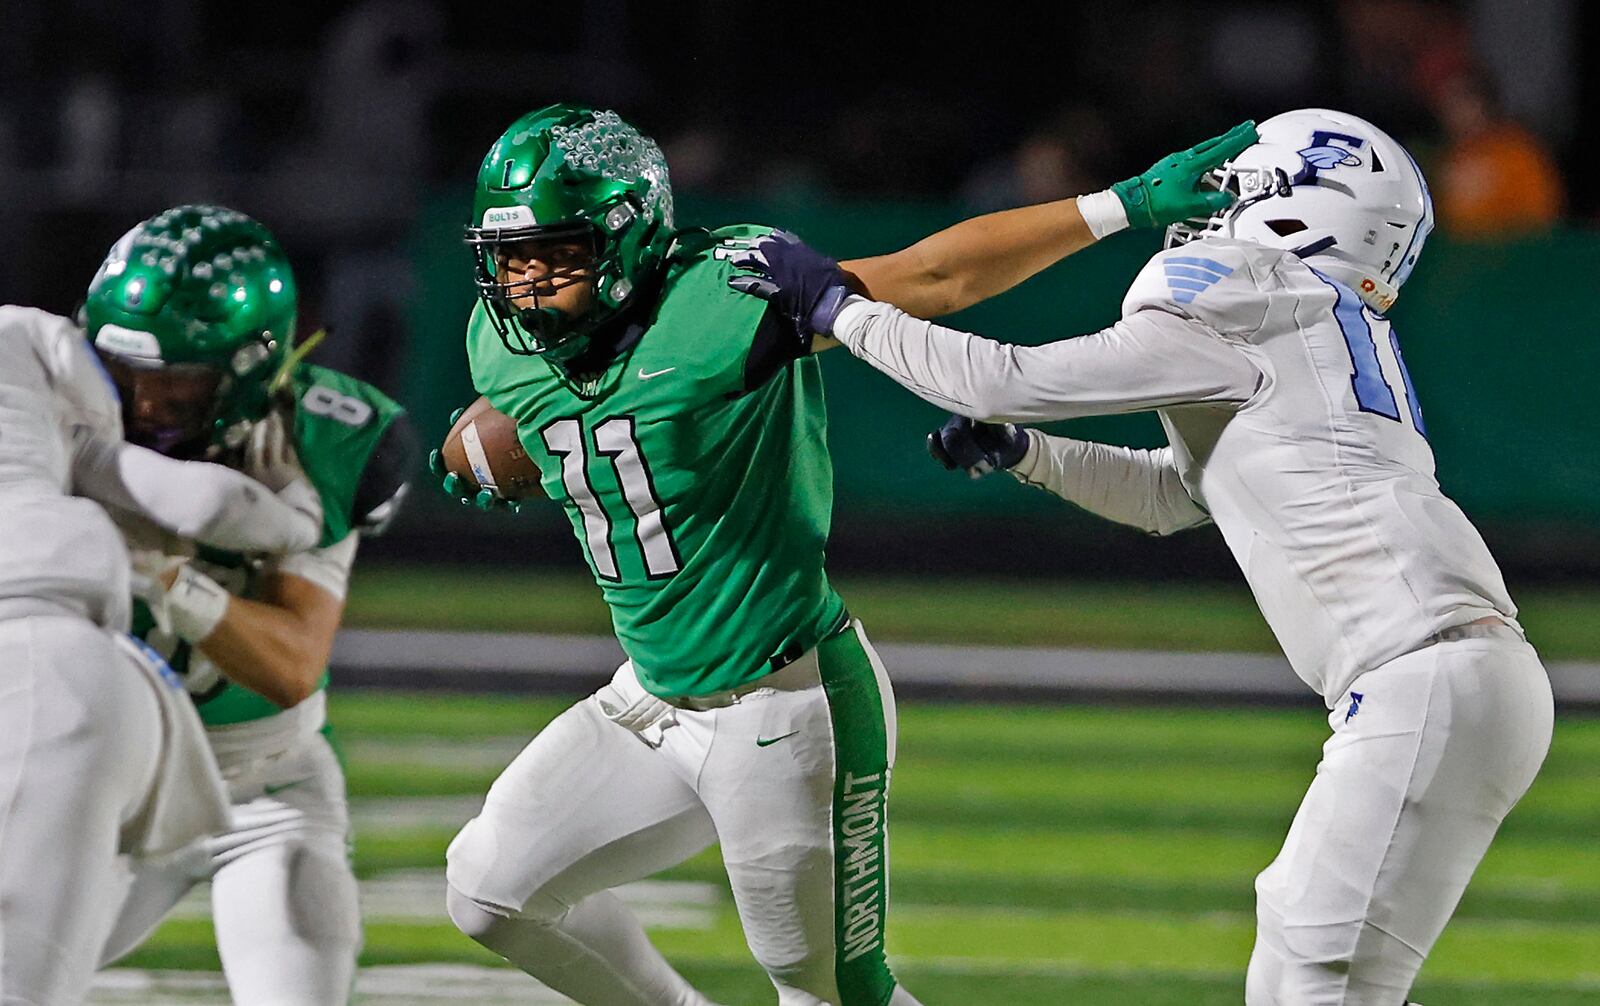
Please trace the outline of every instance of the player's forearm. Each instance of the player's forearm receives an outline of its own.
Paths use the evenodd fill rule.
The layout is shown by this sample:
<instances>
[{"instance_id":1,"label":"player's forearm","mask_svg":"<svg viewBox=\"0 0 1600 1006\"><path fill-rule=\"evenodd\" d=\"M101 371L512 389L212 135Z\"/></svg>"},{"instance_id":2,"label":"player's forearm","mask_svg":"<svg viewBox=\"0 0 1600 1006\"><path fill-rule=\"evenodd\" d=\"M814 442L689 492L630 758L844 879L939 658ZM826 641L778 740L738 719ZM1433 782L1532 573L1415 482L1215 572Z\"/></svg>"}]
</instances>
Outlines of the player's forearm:
<instances>
[{"instance_id":1,"label":"player's forearm","mask_svg":"<svg viewBox=\"0 0 1600 1006\"><path fill-rule=\"evenodd\" d=\"M314 693L331 654L332 636L296 613L269 603L230 597L226 613L213 632L198 644L200 651L218 665L230 680L288 709Z\"/></svg>"},{"instance_id":2,"label":"player's forearm","mask_svg":"<svg viewBox=\"0 0 1600 1006\"><path fill-rule=\"evenodd\" d=\"M1023 483L1042 488L1096 515L1158 535L1165 535L1207 522L1209 518L1182 486L1170 449L1142 450L1052 436L1030 429L1030 447L1021 461L1010 470Z\"/></svg>"},{"instance_id":3,"label":"player's forearm","mask_svg":"<svg viewBox=\"0 0 1600 1006\"><path fill-rule=\"evenodd\" d=\"M833 336L854 354L928 402L952 412L987 422L1032 422L1072 418L1109 411L1127 411L1106 404L1101 397L1058 386L1061 368L1037 359L1040 349L1006 344L915 318L889 305L853 298L833 325Z\"/></svg>"},{"instance_id":4,"label":"player's forearm","mask_svg":"<svg viewBox=\"0 0 1600 1006\"><path fill-rule=\"evenodd\" d=\"M1006 344L912 317L890 305L850 297L831 324L831 333L854 354L932 404L979 421L1025 423L1144 411L1188 403L1240 404L1250 398L1261 381L1261 372L1240 348L1182 318L1155 311L1141 311L1099 332L1036 346Z\"/></svg>"},{"instance_id":5,"label":"player's forearm","mask_svg":"<svg viewBox=\"0 0 1600 1006\"><path fill-rule=\"evenodd\" d=\"M842 268L854 275L870 298L892 304L917 317L930 318L952 313L1004 292L1096 240L1073 198L993 213L963 221L892 254L840 263Z\"/></svg>"},{"instance_id":6,"label":"player's forearm","mask_svg":"<svg viewBox=\"0 0 1600 1006\"><path fill-rule=\"evenodd\" d=\"M251 478L221 465L175 460L136 445L99 440L85 444L74 457L74 491L106 505L141 515L179 536L229 551L282 553L314 548L320 536L320 503L300 485L278 496Z\"/></svg>"}]
</instances>

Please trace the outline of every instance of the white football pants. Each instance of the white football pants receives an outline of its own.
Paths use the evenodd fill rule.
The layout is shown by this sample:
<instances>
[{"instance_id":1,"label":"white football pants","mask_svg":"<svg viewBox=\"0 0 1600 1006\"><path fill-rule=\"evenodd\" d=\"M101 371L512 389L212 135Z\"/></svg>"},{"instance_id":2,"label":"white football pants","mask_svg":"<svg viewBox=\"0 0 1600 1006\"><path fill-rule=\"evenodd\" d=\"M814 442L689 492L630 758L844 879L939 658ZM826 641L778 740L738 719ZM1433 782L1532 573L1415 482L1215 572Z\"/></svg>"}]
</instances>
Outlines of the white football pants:
<instances>
[{"instance_id":1,"label":"white football pants","mask_svg":"<svg viewBox=\"0 0 1600 1006\"><path fill-rule=\"evenodd\" d=\"M122 957L142 943L186 893L202 881L210 881L214 932L232 1000L238 1006L340 1006L349 1001L362 940L357 888L348 855L349 823L343 772L328 740L319 733L291 750L225 774L232 803L230 829L164 861L136 868L127 901L101 955L106 963Z\"/></svg>"},{"instance_id":2,"label":"white football pants","mask_svg":"<svg viewBox=\"0 0 1600 1006\"><path fill-rule=\"evenodd\" d=\"M1247 977L1247 1006L1402 1006L1424 960L1446 924L1505 816L1529 786L1550 747L1554 705L1547 675L1532 647L1518 639L1495 636L1438 643L1398 658L1356 678L1329 718L1334 733L1278 858L1257 878L1258 934Z\"/></svg>"},{"instance_id":3,"label":"white football pants","mask_svg":"<svg viewBox=\"0 0 1600 1006\"><path fill-rule=\"evenodd\" d=\"M164 732L158 697L109 632L82 618L31 616L0 620L0 1004L7 1006L61 1006L81 1002L89 989L101 945L111 927L127 884L126 853L132 844L125 832L144 811L156 784Z\"/></svg>"},{"instance_id":4,"label":"white football pants","mask_svg":"<svg viewBox=\"0 0 1600 1006\"><path fill-rule=\"evenodd\" d=\"M887 905L886 799L895 739L895 701L881 664L855 622L733 702L696 710L670 706L646 693L627 663L609 685L563 713L533 740L493 784L482 811L456 837L448 852L449 910L463 931L555 989L588 1006L703 1006L709 1002L659 956L636 920L608 890L678 864L719 840L748 945L778 990L781 1006L916 1006L916 1000L896 985L884 958L883 939Z\"/></svg>"}]
</instances>

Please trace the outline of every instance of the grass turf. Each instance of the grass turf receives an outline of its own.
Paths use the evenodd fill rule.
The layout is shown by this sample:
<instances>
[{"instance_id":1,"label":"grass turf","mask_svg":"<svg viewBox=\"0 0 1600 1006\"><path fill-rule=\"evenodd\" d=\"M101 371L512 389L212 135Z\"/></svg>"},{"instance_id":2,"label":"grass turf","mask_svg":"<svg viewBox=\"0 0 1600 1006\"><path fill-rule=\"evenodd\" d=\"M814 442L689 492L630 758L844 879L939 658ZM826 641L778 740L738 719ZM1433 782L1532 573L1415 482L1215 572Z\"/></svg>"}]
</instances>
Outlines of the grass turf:
<instances>
[{"instance_id":1,"label":"grass turf","mask_svg":"<svg viewBox=\"0 0 1600 1006\"><path fill-rule=\"evenodd\" d=\"M891 807L894 873L889 948L902 980L929 1004L962 1002L1151 1004L1155 1006L1238 1003L1251 940L1251 877L1271 859L1313 769L1326 727L1318 711L906 705L901 707L900 755ZM1592 766L1600 755L1600 719L1564 718L1544 773L1505 827L1422 975L1415 998L1461 1006L1510 1003L1600 1004L1600 805L1593 798ZM330 713L349 750L352 796L479 795L496 772L484 756L512 750L565 705L549 699L335 692ZM652 935L676 964L720 1002L771 1002L771 989L750 958L726 898L709 929L658 930ZM369 924L364 959L368 964L434 961L493 964L495 959L455 932L441 914L437 919ZM356 837L356 864L362 876L440 866L455 820L368 829ZM208 924L172 921L127 964L148 967L217 967ZM666 874L669 879L724 884L713 849Z\"/></svg>"},{"instance_id":2,"label":"grass turf","mask_svg":"<svg viewBox=\"0 0 1600 1006\"><path fill-rule=\"evenodd\" d=\"M1244 586L1160 583L1095 583L974 580L874 579L835 576L835 585L875 639L966 644L1020 645L1256 652L1276 652L1277 646ZM355 627L610 634L611 624L595 583L582 574L479 571L474 569L379 567L359 571L353 582L345 624ZM1575 588L1540 588L1515 591L1525 629L1546 659L1600 660L1600 591Z\"/></svg>"}]
</instances>

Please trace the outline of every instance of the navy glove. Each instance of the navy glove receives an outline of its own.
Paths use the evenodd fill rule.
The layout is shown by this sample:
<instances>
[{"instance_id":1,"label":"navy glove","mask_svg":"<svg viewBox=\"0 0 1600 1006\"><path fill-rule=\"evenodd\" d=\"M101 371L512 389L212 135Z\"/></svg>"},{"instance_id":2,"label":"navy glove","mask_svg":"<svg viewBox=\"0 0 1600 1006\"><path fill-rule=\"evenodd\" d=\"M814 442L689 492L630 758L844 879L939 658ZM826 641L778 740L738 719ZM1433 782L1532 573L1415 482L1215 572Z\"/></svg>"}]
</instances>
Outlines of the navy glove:
<instances>
[{"instance_id":1,"label":"navy glove","mask_svg":"<svg viewBox=\"0 0 1600 1006\"><path fill-rule=\"evenodd\" d=\"M730 277L729 286L735 290L766 300L790 322L808 351L812 333L829 333L849 291L846 278L836 261L806 245L794 234L780 230L751 242L729 242L731 264L751 272Z\"/></svg>"},{"instance_id":2,"label":"navy glove","mask_svg":"<svg viewBox=\"0 0 1600 1006\"><path fill-rule=\"evenodd\" d=\"M1031 442L1027 431L1012 424L993 424L978 422L963 416L953 416L938 430L927 436L928 449L933 458L948 470L964 469L974 479L997 469L1009 469L1022 460Z\"/></svg>"}]
</instances>

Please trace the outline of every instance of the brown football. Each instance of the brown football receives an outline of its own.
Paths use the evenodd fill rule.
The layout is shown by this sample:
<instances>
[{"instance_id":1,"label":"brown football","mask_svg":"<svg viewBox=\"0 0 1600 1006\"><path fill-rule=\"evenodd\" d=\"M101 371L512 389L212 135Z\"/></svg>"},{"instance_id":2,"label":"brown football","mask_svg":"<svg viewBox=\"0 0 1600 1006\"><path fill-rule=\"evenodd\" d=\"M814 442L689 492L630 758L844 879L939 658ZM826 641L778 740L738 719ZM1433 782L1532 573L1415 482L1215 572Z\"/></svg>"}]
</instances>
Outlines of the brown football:
<instances>
[{"instance_id":1,"label":"brown football","mask_svg":"<svg viewBox=\"0 0 1600 1006\"><path fill-rule=\"evenodd\" d=\"M504 500L524 500L542 495L539 470L528 456L519 439L514 421L491 406L486 398L480 397L462 412L441 446L441 459L446 469L460 477L470 491L488 487Z\"/></svg>"}]
</instances>

